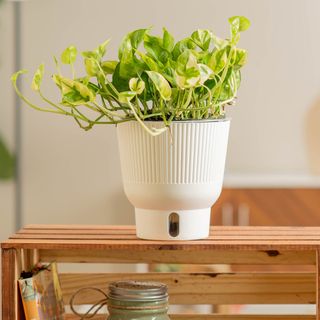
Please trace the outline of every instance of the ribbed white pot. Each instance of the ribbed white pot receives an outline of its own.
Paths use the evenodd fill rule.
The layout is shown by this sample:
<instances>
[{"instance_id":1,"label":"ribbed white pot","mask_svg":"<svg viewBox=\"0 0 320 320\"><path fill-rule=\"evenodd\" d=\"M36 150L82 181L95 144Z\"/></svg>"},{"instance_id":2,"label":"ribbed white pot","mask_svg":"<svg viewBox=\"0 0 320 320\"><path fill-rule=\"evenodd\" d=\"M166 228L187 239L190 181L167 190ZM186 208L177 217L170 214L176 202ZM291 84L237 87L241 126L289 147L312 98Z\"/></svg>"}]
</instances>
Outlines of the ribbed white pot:
<instances>
[{"instance_id":1,"label":"ribbed white pot","mask_svg":"<svg viewBox=\"0 0 320 320\"><path fill-rule=\"evenodd\" d=\"M228 139L230 120L214 120L210 121L177 121L172 123L169 130L162 134L155 137L148 134L136 121L132 121L119 124L117 128L124 191L130 202L134 205L135 209L137 236L143 239L166 240L189 240L206 238L209 234L211 207L219 197L222 187ZM163 122L145 122L149 127L162 128Z\"/></svg>"}]
</instances>

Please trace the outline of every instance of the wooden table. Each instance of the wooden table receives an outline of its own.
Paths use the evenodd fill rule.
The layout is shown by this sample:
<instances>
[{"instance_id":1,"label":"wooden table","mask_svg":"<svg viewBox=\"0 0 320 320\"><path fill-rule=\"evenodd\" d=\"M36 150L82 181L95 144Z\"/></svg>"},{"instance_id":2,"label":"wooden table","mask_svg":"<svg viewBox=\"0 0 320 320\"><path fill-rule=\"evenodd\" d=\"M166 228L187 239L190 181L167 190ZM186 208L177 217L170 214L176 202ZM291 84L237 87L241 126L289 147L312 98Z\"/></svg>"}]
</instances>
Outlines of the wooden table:
<instances>
[{"instance_id":1,"label":"wooden table","mask_svg":"<svg viewBox=\"0 0 320 320\"><path fill-rule=\"evenodd\" d=\"M208 265L217 264L243 265L248 266L248 272L217 273L212 272L142 273L61 273L61 284L65 302L67 305L71 295L78 288L89 285L106 289L108 282L120 279L153 280L168 283L171 304L202 304L219 305L242 304L317 304L317 315L290 315L286 316L276 315L269 316L257 315L248 316L211 314L207 315L172 315L172 319L199 320L236 320L299 320L320 319L320 304L319 293L320 289L319 272L320 228L316 227L212 227L209 239L194 241L146 241L136 238L134 226L28 225L2 243L2 320L23 319L23 313L17 292L17 279L21 271L39 260L46 262L55 260L59 263L164 263ZM79 296L79 303L89 304L100 299L94 294ZM277 271L251 272L254 265L277 266ZM299 265L308 266L307 272L296 271ZM66 319L78 319L69 314ZM105 319L104 315L94 319Z\"/></svg>"}]
</instances>

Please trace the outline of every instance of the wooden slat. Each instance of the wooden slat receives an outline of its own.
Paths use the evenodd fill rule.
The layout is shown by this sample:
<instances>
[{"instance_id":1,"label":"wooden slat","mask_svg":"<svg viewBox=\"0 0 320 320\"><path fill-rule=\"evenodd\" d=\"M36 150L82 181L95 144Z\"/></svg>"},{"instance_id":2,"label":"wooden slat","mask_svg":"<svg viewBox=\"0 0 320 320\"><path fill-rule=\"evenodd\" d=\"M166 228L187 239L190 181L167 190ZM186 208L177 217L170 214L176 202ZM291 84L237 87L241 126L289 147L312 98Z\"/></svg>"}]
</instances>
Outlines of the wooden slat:
<instances>
[{"instance_id":1,"label":"wooden slat","mask_svg":"<svg viewBox=\"0 0 320 320\"><path fill-rule=\"evenodd\" d=\"M316 316L310 315L170 315L171 320L314 320Z\"/></svg>"},{"instance_id":2,"label":"wooden slat","mask_svg":"<svg viewBox=\"0 0 320 320\"><path fill-rule=\"evenodd\" d=\"M14 320L18 317L19 313L18 306L17 284L16 279L17 281L16 268L16 251L13 249L9 249L5 250L2 250L2 265L1 263L2 268L1 272L2 276L2 320Z\"/></svg>"},{"instance_id":3,"label":"wooden slat","mask_svg":"<svg viewBox=\"0 0 320 320\"><path fill-rule=\"evenodd\" d=\"M48 233L50 234L16 234L9 239L24 239L29 240L27 239L42 240L53 240L57 239L74 240L115 240L137 240L136 236L134 235L124 235L110 234L112 235L106 234L107 235L99 234L91 234L93 235L87 234L64 234L63 236L60 234L52 234Z\"/></svg>"},{"instance_id":4,"label":"wooden slat","mask_svg":"<svg viewBox=\"0 0 320 320\"><path fill-rule=\"evenodd\" d=\"M108 234L98 233L100 234L76 233L69 234L65 233L56 233L52 232L39 234L37 233L17 233L9 238L13 240L16 239L20 239L49 240L61 239L68 240L132 240L139 241L135 234ZM265 235L261 234L243 235L228 235L224 234L222 235L216 234L218 235L211 235L207 240L207 242L211 240L215 242L219 241L232 240L236 240L240 242L244 241L248 242L249 241L282 241L284 240L289 241L293 240L296 241L300 237L296 235L279 235L275 236L271 234ZM303 240L307 241L308 240L316 241L316 240L320 241L320 234L314 235L303 235Z\"/></svg>"},{"instance_id":5,"label":"wooden slat","mask_svg":"<svg viewBox=\"0 0 320 320\"><path fill-rule=\"evenodd\" d=\"M311 239L318 240L320 236L320 227L272 227L248 227L226 226L217 226L215 227L211 227L210 235L207 240L226 239L237 239L241 240L250 239L270 239L270 237L275 238L272 240L283 239L291 239L295 237L302 240L306 240ZM120 240L122 235L126 237L131 236L135 237L135 228L132 226L103 226L73 225L69 226L63 225L44 225L36 226L31 225L24 228L10 238L20 238L25 237L30 238L32 234L36 237L54 236L57 237L65 235L84 238L88 235L89 236L105 237L118 235Z\"/></svg>"},{"instance_id":6,"label":"wooden slat","mask_svg":"<svg viewBox=\"0 0 320 320\"><path fill-rule=\"evenodd\" d=\"M196 251L168 250L160 248L156 250L131 250L125 249L115 250L111 249L107 250L101 250L93 249L87 250L75 250L71 249L63 250L39 250L39 254L41 261L48 262L52 261L78 263L82 262L101 263L166 263L189 264L234 264L265 265L270 264L275 265L279 264L300 265L315 265L315 251L280 251L276 250L256 251L211 250L206 250L200 249Z\"/></svg>"},{"instance_id":7,"label":"wooden slat","mask_svg":"<svg viewBox=\"0 0 320 320\"><path fill-rule=\"evenodd\" d=\"M171 314L170 317L171 320L316 320L315 316L311 315L215 315L193 314ZM67 314L65 317L66 320L79 320L79 318L73 315ZM106 315L97 315L91 319L98 320L106 320Z\"/></svg>"},{"instance_id":8,"label":"wooden slat","mask_svg":"<svg viewBox=\"0 0 320 320\"><path fill-rule=\"evenodd\" d=\"M135 230L135 226L133 225L100 225L102 224L96 225L92 224L90 225L86 224L80 225L82 224L70 224L66 225L62 224L30 224L25 226L24 225L23 229L28 229L43 230L48 229L48 230L52 229L71 230L79 229L82 230L86 230L90 229L95 230L117 230L115 231L122 230Z\"/></svg>"},{"instance_id":9,"label":"wooden slat","mask_svg":"<svg viewBox=\"0 0 320 320\"><path fill-rule=\"evenodd\" d=\"M210 233L209 238L218 235L238 235L242 236L267 235L283 236L286 235L290 236L295 235L301 237L312 235L315 236L319 236L320 229L319 227L301 228L288 228L284 230L281 228L274 227L272 228L250 227L237 227L239 226L229 227L220 226L218 227L210 227ZM67 227L63 228L54 228L49 226L48 228L24 228L15 233L18 234L106 234L113 235L111 234L125 235L136 235L135 228L122 228L118 230L114 228L100 228L102 227L93 228L89 226L78 227L72 228Z\"/></svg>"},{"instance_id":10,"label":"wooden slat","mask_svg":"<svg viewBox=\"0 0 320 320\"><path fill-rule=\"evenodd\" d=\"M120 238L122 235L129 236L136 236L136 234L135 229L122 230L122 229L118 230L110 229L112 230L101 229L103 230L97 229L25 229L25 228L20 230L10 237L11 238L15 236L16 235L27 235L62 235L60 236L67 235L118 235Z\"/></svg>"},{"instance_id":11,"label":"wooden slat","mask_svg":"<svg viewBox=\"0 0 320 320\"><path fill-rule=\"evenodd\" d=\"M320 247L320 241L316 240L286 240L288 239L258 240L216 240L180 241L164 241L142 240L76 240L56 239L52 240L40 239L9 239L1 244L1 248L46 249L54 250L61 249L89 249L110 250L114 249L121 250L125 249L136 250L182 250L187 251L210 250L275 250L308 251L315 250Z\"/></svg>"},{"instance_id":12,"label":"wooden slat","mask_svg":"<svg viewBox=\"0 0 320 320\"><path fill-rule=\"evenodd\" d=\"M77 224L70 224L66 225L60 224L31 224L24 226L23 230L53 230L51 229L58 230L105 230L126 231L130 231L135 232L135 225L93 225L83 224L85 225ZM210 230L214 232L221 230L226 231L259 232L264 231L282 232L290 232L309 233L312 231L319 232L320 227L314 226L309 227L293 226L244 226L211 226Z\"/></svg>"},{"instance_id":13,"label":"wooden slat","mask_svg":"<svg viewBox=\"0 0 320 320\"><path fill-rule=\"evenodd\" d=\"M320 227L306 227L302 228L296 227L281 227L277 228L263 227L212 227L210 235L207 239L186 242L182 241L147 241L139 239L135 236L135 228L132 226L107 226L69 225L71 226L57 225L50 226L42 225L38 226L32 225L21 230L2 244L3 248L46 249L78 249L121 250L125 249L136 250L182 250L187 251L210 250L296 250L300 251L307 250L317 250L320 246Z\"/></svg>"},{"instance_id":14,"label":"wooden slat","mask_svg":"<svg viewBox=\"0 0 320 320\"><path fill-rule=\"evenodd\" d=\"M106 290L109 282L124 280L155 281L167 284L170 297L170 304L213 304L211 305L228 304L315 304L316 298L316 275L307 273L276 273L272 274L248 273L231 274L211 273L119 273L90 274L78 273L72 274L61 274L61 282L64 299L67 305L72 294L78 289L84 287L96 287ZM95 292L85 291L80 294L76 300L80 304L90 304L98 301L102 297Z\"/></svg>"},{"instance_id":15,"label":"wooden slat","mask_svg":"<svg viewBox=\"0 0 320 320\"><path fill-rule=\"evenodd\" d=\"M319 320L320 320L320 250L317 250L316 255L316 319Z\"/></svg>"},{"instance_id":16,"label":"wooden slat","mask_svg":"<svg viewBox=\"0 0 320 320\"><path fill-rule=\"evenodd\" d=\"M171 320L314 320L316 316L310 315L170 315Z\"/></svg>"}]
</instances>

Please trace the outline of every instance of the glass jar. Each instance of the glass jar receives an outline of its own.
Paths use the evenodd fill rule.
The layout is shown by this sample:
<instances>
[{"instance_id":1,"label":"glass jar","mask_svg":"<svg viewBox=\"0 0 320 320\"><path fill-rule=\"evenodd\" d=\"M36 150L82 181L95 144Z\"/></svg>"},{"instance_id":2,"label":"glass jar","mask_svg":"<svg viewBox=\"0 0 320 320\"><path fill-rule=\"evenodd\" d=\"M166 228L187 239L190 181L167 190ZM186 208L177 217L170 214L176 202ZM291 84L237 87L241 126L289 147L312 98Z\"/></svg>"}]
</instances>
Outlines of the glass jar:
<instances>
[{"instance_id":1,"label":"glass jar","mask_svg":"<svg viewBox=\"0 0 320 320\"><path fill-rule=\"evenodd\" d=\"M168 297L166 285L160 283L150 282L124 281L117 281L119 282L114 282L109 285L108 304L109 315L108 320L170 320L167 314L168 308Z\"/></svg>"}]
</instances>

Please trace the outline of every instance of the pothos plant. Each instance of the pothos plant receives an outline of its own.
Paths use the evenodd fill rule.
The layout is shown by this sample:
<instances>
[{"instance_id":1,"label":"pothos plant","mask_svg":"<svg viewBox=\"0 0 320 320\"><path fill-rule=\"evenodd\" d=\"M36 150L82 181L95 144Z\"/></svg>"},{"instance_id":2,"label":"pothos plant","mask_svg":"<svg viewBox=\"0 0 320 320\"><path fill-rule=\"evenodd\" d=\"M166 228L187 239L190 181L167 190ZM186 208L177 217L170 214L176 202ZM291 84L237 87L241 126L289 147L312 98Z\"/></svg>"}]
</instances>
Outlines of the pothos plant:
<instances>
[{"instance_id":1,"label":"pothos plant","mask_svg":"<svg viewBox=\"0 0 320 320\"><path fill-rule=\"evenodd\" d=\"M217 119L225 117L225 105L234 103L241 80L240 70L247 61L247 51L236 47L240 37L240 33L248 28L250 24L249 20L242 16L229 17L230 31L230 37L226 39L221 39L208 30L197 30L187 37L175 43L173 36L164 28L162 37L150 35L150 29L141 29L131 32L125 36L120 45L118 53L118 60L108 60L104 58L109 39L92 51L84 51L82 54L86 75L77 75L74 66L77 56L77 50L75 46L70 46L64 50L59 61L54 56L57 72L51 78L61 92L61 102L53 102L45 96L41 89L41 84L44 73L44 67L42 63L34 74L31 87L42 99L48 107L40 107L32 103L28 98L23 95L17 86L17 78L27 70L20 70L12 76L13 85L17 93L23 101L33 108L38 110L72 117L82 129L88 130L99 124L116 124L122 122L134 120L138 121L144 129L154 136L166 130L172 121L185 120ZM72 77L67 77L61 74L60 63L70 65ZM153 128L146 125L145 120L163 121L163 128Z\"/></svg>"}]
</instances>

